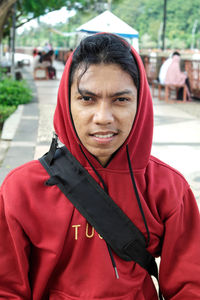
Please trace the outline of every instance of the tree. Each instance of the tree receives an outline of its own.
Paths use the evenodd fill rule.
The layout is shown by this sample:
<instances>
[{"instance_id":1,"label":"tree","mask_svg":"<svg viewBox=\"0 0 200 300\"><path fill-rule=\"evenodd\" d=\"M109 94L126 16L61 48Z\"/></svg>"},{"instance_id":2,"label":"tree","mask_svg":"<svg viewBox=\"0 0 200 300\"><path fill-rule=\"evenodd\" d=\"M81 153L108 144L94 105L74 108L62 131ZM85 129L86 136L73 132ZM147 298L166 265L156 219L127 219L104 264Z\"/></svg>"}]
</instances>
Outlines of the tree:
<instances>
[{"instance_id":1,"label":"tree","mask_svg":"<svg viewBox=\"0 0 200 300\"><path fill-rule=\"evenodd\" d=\"M11 25L12 7L15 2L17 3L16 23L16 27L18 27L31 20L35 18L45 14L52 11L57 10L66 5L67 1L65 0L44 0L40 1L30 0L0 0L0 33L1 31L0 40L1 42L2 37L8 35ZM74 2L72 1L74 0L70 1L70 5Z\"/></svg>"},{"instance_id":2,"label":"tree","mask_svg":"<svg viewBox=\"0 0 200 300\"><path fill-rule=\"evenodd\" d=\"M12 7L15 2L17 3L16 23L16 27L20 26L31 20L40 16L59 9L65 6L69 10L75 9L78 10L84 10L93 9L98 6L105 2L103 0L97 1L99 0L78 0L80 1L72 0L43 0L39 1L31 0L0 0L0 43L1 43L2 38L9 34L9 30L11 26Z\"/></svg>"}]
</instances>

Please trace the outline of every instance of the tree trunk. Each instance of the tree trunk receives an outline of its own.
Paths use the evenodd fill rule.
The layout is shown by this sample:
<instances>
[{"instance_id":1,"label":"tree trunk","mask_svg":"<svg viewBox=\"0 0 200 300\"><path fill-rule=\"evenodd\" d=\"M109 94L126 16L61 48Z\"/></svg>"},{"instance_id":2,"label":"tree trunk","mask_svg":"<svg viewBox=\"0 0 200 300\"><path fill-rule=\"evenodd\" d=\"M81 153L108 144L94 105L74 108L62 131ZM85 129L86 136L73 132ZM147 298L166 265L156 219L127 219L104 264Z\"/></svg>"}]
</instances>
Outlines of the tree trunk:
<instances>
[{"instance_id":1,"label":"tree trunk","mask_svg":"<svg viewBox=\"0 0 200 300\"><path fill-rule=\"evenodd\" d=\"M0 45L3 37L3 28L5 23L6 23L9 13L10 9L11 11L12 5L16 2L18 1L16 0L0 0Z\"/></svg>"},{"instance_id":2,"label":"tree trunk","mask_svg":"<svg viewBox=\"0 0 200 300\"><path fill-rule=\"evenodd\" d=\"M164 4L163 15L163 26L162 41L162 49L164 52L165 48L165 35L166 27L167 11L167 0L164 0Z\"/></svg>"}]
</instances>

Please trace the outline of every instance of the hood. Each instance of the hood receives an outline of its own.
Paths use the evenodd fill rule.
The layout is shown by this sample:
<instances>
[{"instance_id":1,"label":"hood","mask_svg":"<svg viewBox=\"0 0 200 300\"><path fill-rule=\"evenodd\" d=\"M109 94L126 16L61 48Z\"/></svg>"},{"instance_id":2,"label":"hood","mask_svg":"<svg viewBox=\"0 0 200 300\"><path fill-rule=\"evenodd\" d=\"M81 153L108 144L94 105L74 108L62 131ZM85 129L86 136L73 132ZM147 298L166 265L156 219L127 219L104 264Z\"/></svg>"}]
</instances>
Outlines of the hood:
<instances>
[{"instance_id":1,"label":"hood","mask_svg":"<svg viewBox=\"0 0 200 300\"><path fill-rule=\"evenodd\" d=\"M132 52L137 62L138 66L140 79L139 96L139 100L138 107L134 123L131 131L128 137L122 146L118 150L105 168L112 170L124 170L128 168L126 153L126 145L128 145L129 153L133 170L143 170L147 166L149 159L152 145L153 127L153 108L151 95L142 60L136 51L132 47ZM59 139L79 161L84 167L88 167L88 163L80 149L80 145L81 143L75 132L71 119L69 105L69 73L73 55L72 53L67 62L62 76L58 92L57 104L54 116L54 127ZM91 154L81 145L82 148L92 164L96 168L103 168L94 156Z\"/></svg>"}]
</instances>

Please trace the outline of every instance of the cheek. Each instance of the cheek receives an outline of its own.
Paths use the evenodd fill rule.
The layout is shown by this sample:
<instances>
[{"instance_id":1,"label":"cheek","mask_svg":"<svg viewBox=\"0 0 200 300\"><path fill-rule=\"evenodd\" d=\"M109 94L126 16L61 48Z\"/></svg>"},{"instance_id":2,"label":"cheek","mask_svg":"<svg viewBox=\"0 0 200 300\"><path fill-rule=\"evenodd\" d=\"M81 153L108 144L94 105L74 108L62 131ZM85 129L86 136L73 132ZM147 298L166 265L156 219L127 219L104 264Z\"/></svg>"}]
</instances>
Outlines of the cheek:
<instances>
[{"instance_id":1,"label":"cheek","mask_svg":"<svg viewBox=\"0 0 200 300\"><path fill-rule=\"evenodd\" d=\"M88 127L87 120L87 114L80 108L76 106L72 107L74 106L72 104L71 111L73 121L77 136L79 137L79 138L83 143L83 141L85 134L86 131Z\"/></svg>"},{"instance_id":2,"label":"cheek","mask_svg":"<svg viewBox=\"0 0 200 300\"><path fill-rule=\"evenodd\" d=\"M72 108L72 118L76 127L80 127L78 128L85 126L87 122L88 118L88 116L84 111L83 109L76 109L78 108L74 109L74 111Z\"/></svg>"},{"instance_id":3,"label":"cheek","mask_svg":"<svg viewBox=\"0 0 200 300\"><path fill-rule=\"evenodd\" d=\"M131 132L130 131L133 125L135 119L136 113L136 107L132 107L127 113L125 117L124 115L122 120L124 124L124 127L126 127L127 131Z\"/></svg>"},{"instance_id":4,"label":"cheek","mask_svg":"<svg viewBox=\"0 0 200 300\"><path fill-rule=\"evenodd\" d=\"M74 107L73 103L71 106L71 114L73 123L75 128L77 132L78 135L79 128L79 124L78 120L80 119L79 117L79 113L76 107Z\"/></svg>"}]
</instances>

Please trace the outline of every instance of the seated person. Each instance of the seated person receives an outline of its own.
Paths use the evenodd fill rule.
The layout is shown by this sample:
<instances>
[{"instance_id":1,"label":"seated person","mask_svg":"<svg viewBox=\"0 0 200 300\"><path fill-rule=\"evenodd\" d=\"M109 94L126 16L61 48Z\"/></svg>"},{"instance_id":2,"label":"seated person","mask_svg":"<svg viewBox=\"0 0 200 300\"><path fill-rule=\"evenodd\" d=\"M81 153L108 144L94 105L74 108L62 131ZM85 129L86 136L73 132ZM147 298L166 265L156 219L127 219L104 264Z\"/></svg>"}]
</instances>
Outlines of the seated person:
<instances>
[{"instance_id":1,"label":"seated person","mask_svg":"<svg viewBox=\"0 0 200 300\"><path fill-rule=\"evenodd\" d=\"M34 57L33 64L33 69L35 70L37 68L42 68L47 69L48 73L49 80L50 79L52 79L56 77L56 70L52 65L53 61L52 57L54 53L53 50L51 50L47 53L42 52L38 52L38 55Z\"/></svg>"},{"instance_id":2,"label":"seated person","mask_svg":"<svg viewBox=\"0 0 200 300\"><path fill-rule=\"evenodd\" d=\"M165 79L167 71L172 61L172 57L170 56L169 58L165 60L161 66L159 73L159 81L161 84L165 84Z\"/></svg>"},{"instance_id":3,"label":"seated person","mask_svg":"<svg viewBox=\"0 0 200 300\"><path fill-rule=\"evenodd\" d=\"M33 51L33 57L37 56L38 55L38 51L37 48L34 48Z\"/></svg>"},{"instance_id":4,"label":"seated person","mask_svg":"<svg viewBox=\"0 0 200 300\"><path fill-rule=\"evenodd\" d=\"M44 65L45 63L48 71L49 80L50 79L52 79L56 77L56 70L53 66L52 63L53 65L53 58L54 52L55 51L51 50L49 52L45 54L42 58L42 62Z\"/></svg>"},{"instance_id":5,"label":"seated person","mask_svg":"<svg viewBox=\"0 0 200 300\"><path fill-rule=\"evenodd\" d=\"M171 59L169 58L170 59L166 61L165 74L163 75L164 72L160 70L159 78L161 78L162 82L160 81L161 83L175 85L182 85L186 84L187 88L187 100L191 100L191 96L190 89L189 81L187 76L186 73L180 71L180 53L176 51L177 52L174 52ZM179 88L177 96L178 99L183 99L183 88Z\"/></svg>"},{"instance_id":6,"label":"seated person","mask_svg":"<svg viewBox=\"0 0 200 300\"><path fill-rule=\"evenodd\" d=\"M34 70L39 67L42 67L41 59L42 55L42 53L40 50L37 54L37 55L34 56L33 61L33 70Z\"/></svg>"}]
</instances>

